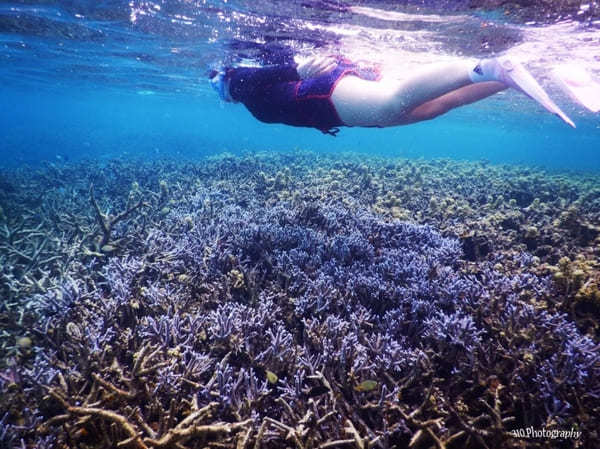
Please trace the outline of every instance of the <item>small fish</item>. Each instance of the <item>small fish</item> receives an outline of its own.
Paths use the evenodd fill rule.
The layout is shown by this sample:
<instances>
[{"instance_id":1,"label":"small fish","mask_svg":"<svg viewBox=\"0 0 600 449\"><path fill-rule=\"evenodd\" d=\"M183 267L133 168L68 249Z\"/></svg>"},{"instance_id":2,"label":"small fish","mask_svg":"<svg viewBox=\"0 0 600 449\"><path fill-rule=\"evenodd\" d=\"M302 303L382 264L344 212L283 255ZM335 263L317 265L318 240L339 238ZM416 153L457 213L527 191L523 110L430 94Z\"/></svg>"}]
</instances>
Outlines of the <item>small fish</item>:
<instances>
[{"instance_id":1,"label":"small fish","mask_svg":"<svg viewBox=\"0 0 600 449\"><path fill-rule=\"evenodd\" d=\"M266 376L267 380L270 384L275 385L278 381L278 377L274 372L267 370L266 371Z\"/></svg>"},{"instance_id":2,"label":"small fish","mask_svg":"<svg viewBox=\"0 0 600 449\"><path fill-rule=\"evenodd\" d=\"M115 246L110 244L106 244L102 246L101 251L104 253L112 253L116 251L117 251L118 248Z\"/></svg>"},{"instance_id":3,"label":"small fish","mask_svg":"<svg viewBox=\"0 0 600 449\"><path fill-rule=\"evenodd\" d=\"M17 339L16 343L18 348L22 350L28 350L32 347L32 342L31 338L25 336Z\"/></svg>"},{"instance_id":4,"label":"small fish","mask_svg":"<svg viewBox=\"0 0 600 449\"><path fill-rule=\"evenodd\" d=\"M358 385L354 387L355 392L356 391L363 392L368 392L373 390L377 388L378 384L375 380L365 380Z\"/></svg>"}]
</instances>

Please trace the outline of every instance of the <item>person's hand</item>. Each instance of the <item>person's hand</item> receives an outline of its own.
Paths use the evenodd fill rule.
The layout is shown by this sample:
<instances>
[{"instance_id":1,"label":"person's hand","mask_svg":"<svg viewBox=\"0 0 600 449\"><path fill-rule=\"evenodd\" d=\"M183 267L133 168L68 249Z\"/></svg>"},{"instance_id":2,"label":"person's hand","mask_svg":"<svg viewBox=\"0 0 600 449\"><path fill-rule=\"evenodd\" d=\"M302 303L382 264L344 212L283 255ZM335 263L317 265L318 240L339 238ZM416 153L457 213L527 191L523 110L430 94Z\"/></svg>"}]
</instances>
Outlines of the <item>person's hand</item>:
<instances>
[{"instance_id":1,"label":"person's hand","mask_svg":"<svg viewBox=\"0 0 600 449\"><path fill-rule=\"evenodd\" d=\"M305 61L300 62L296 68L297 71L301 79L306 79L320 76L325 74L334 69L337 65L336 60L332 57L322 57L318 58L311 58Z\"/></svg>"}]
</instances>

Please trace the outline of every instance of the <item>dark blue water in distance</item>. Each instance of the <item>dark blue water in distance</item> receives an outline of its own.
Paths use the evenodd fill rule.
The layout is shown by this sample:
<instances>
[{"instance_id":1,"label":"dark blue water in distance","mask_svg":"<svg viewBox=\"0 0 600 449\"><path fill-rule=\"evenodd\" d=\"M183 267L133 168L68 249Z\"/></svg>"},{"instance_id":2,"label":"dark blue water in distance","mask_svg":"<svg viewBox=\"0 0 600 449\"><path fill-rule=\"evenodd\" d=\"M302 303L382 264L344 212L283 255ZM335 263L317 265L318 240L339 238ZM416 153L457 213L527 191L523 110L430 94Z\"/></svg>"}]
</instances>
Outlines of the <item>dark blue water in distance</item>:
<instances>
[{"instance_id":1,"label":"dark blue water in distance","mask_svg":"<svg viewBox=\"0 0 600 449\"><path fill-rule=\"evenodd\" d=\"M552 82L548 74L553 66L566 62L582 65L600 80L600 23L597 3L589 2L559 9L542 5L505 7L487 0L479 6L473 2L410 1L406 2L320 1L288 2L248 1L54 1L9 1L0 3L0 121L2 130L0 166L9 166L78 158L99 159L130 155L188 158L227 151L236 154L248 150L282 151L306 149L322 152L354 151L368 154L414 157L443 157L541 165L553 168L600 170L600 117L572 103ZM386 69L400 73L418 65L461 57L482 57L507 53L525 64L578 125L573 130L518 93L510 90L472 106L459 109L431 122L388 129L343 129L336 138L308 129L263 124L255 120L241 105L222 104L207 82L206 73L225 64L258 65L287 59L293 54L306 55L340 54L383 64Z\"/></svg>"}]
</instances>

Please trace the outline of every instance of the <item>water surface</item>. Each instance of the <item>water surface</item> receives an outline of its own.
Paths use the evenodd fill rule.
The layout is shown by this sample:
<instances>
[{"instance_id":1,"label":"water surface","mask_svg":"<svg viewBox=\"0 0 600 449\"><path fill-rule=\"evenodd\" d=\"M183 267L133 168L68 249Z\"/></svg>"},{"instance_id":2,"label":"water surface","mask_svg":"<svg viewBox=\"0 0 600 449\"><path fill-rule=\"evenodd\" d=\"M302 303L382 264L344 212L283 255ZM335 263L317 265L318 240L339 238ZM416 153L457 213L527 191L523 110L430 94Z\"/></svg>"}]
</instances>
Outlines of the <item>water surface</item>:
<instances>
[{"instance_id":1,"label":"water surface","mask_svg":"<svg viewBox=\"0 0 600 449\"><path fill-rule=\"evenodd\" d=\"M285 2L255 1L10 1L0 5L0 64L3 135L0 150L4 164L34 163L66 156L71 159L80 157L103 158L133 153L149 155L187 157L223 151L310 149L320 151L354 150L368 153L422 157L484 158L492 161L537 164L556 167L599 169L600 120L571 103L555 86L549 76L550 67L567 62L587 67L600 80L600 14L597 2L581 2L558 8L546 2L501 5L497 2L437 1L374 2L322 1ZM256 122L242 106L221 104L205 80L208 71L226 64L257 65L288 61L294 56L337 54L381 64L390 76L404 76L418 65L467 57L476 58L506 53L526 64L579 126L573 131L519 93L507 92L429 123L384 130L345 130L335 139L310 129L298 129Z\"/></svg>"}]
</instances>

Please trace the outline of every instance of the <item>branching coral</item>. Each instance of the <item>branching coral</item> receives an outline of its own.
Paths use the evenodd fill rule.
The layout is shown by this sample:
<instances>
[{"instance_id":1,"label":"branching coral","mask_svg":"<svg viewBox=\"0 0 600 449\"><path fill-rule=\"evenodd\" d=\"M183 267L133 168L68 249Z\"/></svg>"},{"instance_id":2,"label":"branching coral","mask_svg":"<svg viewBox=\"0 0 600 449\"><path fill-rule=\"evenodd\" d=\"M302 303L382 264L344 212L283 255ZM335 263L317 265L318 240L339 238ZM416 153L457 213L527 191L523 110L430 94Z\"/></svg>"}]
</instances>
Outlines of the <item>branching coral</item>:
<instances>
[{"instance_id":1,"label":"branching coral","mask_svg":"<svg viewBox=\"0 0 600 449\"><path fill-rule=\"evenodd\" d=\"M600 352L593 336L585 335L562 310L555 286L538 270L542 263L521 247L507 247L509 234L521 245L517 233L532 216L551 224L540 202L550 202L555 190L566 198L576 197L578 191L558 181L536 199L525 192L545 180L523 172L524 181L511 183L502 169L479 164L471 167L472 184L453 175L454 163L394 163L373 161L365 166L346 159L327 159L302 155L211 159L202 164L149 166L112 163L91 170L70 187L84 193L92 182L103 204L124 212L113 217L88 202L59 194L55 203L87 208L88 213L59 221L72 239L71 246L61 243L61 270L52 274L36 295L14 283L14 304L1 311L8 316L23 316L17 330L31 340L27 351L13 350L14 363L0 370L2 394L28 407L12 408L2 424L20 422L19 436L26 444L109 447L294 447L299 449L345 447L535 447L535 443L513 438L510 429L532 425L554 429L576 426L585 430L585 444L598 443ZM491 242L485 254L467 260L459 239L465 223L475 223L480 213L499 214L500 237L493 237L484 225L476 231ZM123 239L118 251L103 251L100 258L83 251L99 230L107 245ZM389 220L385 207L404 207L419 224ZM565 263L557 267L581 288L588 282ZM445 181L455 188L441 199L434 199ZM540 225L541 232L526 237L537 241L554 231ZM595 276L595 267L588 263L586 276ZM578 243L567 234L556 241ZM3 340L17 346L13 332ZM488 174L487 189L478 177ZM381 211L372 212L379 196ZM153 207L142 208L141 196Z\"/></svg>"}]
</instances>

